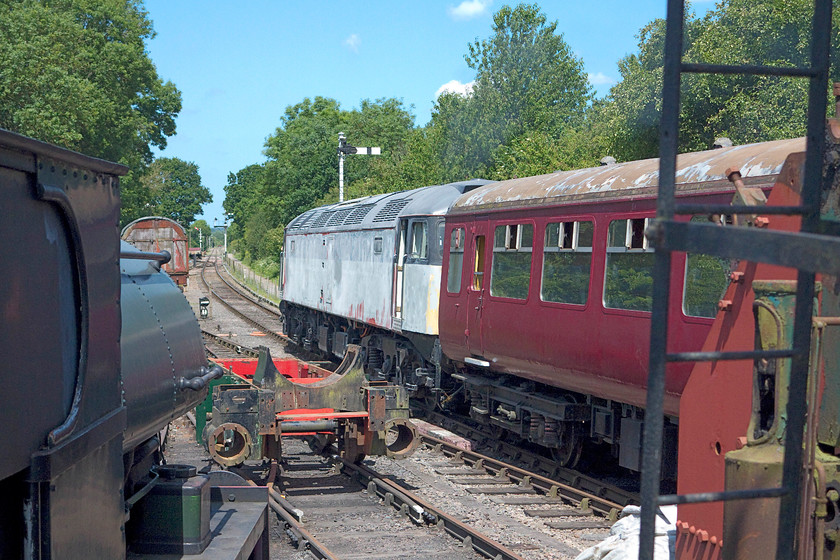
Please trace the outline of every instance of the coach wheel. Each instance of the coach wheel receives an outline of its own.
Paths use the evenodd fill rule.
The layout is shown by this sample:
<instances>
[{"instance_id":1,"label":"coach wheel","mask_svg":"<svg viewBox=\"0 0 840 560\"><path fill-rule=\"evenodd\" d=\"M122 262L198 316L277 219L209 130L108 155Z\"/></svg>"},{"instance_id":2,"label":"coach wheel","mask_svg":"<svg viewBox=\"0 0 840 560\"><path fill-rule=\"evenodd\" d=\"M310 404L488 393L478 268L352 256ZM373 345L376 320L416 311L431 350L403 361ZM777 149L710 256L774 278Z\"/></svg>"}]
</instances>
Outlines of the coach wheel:
<instances>
[{"instance_id":1,"label":"coach wheel","mask_svg":"<svg viewBox=\"0 0 840 560\"><path fill-rule=\"evenodd\" d=\"M578 463L582 454L583 440L572 422L558 422L558 445L550 448L553 459L562 466L568 468L574 468Z\"/></svg>"}]
</instances>

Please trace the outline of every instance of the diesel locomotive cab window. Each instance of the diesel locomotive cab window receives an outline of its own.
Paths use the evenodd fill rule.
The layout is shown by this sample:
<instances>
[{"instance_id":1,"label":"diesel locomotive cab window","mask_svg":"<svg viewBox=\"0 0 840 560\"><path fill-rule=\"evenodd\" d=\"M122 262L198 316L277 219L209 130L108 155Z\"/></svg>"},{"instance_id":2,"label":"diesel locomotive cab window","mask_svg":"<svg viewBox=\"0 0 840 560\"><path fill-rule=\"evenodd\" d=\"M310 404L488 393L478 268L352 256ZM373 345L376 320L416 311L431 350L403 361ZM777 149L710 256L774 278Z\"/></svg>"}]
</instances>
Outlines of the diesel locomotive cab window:
<instances>
[{"instance_id":1,"label":"diesel locomotive cab window","mask_svg":"<svg viewBox=\"0 0 840 560\"><path fill-rule=\"evenodd\" d=\"M652 311L652 276L654 261L653 249L649 248L644 233L648 220L643 218L611 221L608 236L604 303L605 307L641 311Z\"/></svg>"},{"instance_id":2,"label":"diesel locomotive cab window","mask_svg":"<svg viewBox=\"0 0 840 560\"><path fill-rule=\"evenodd\" d=\"M550 223L546 227L541 292L541 297L543 301L584 305L587 301L590 276L593 235L593 223L589 221L573 222Z\"/></svg>"},{"instance_id":3,"label":"diesel locomotive cab window","mask_svg":"<svg viewBox=\"0 0 840 560\"><path fill-rule=\"evenodd\" d=\"M730 261L710 255L688 254L686 264L683 304L683 311L685 315L689 316L715 318L718 310L717 305L728 287L731 270ZM696 216L692 218L692 222L707 222L709 218Z\"/></svg>"},{"instance_id":4,"label":"diesel locomotive cab window","mask_svg":"<svg viewBox=\"0 0 840 560\"><path fill-rule=\"evenodd\" d=\"M495 229L490 292L492 296L520 299L527 299L530 281L531 262L533 239L533 224L515 224L513 225L497 226Z\"/></svg>"},{"instance_id":5,"label":"diesel locomotive cab window","mask_svg":"<svg viewBox=\"0 0 840 560\"><path fill-rule=\"evenodd\" d=\"M414 222L411 227L411 246L410 257L414 259L424 259L428 258L428 247L427 226L426 222Z\"/></svg>"},{"instance_id":6,"label":"diesel locomotive cab window","mask_svg":"<svg viewBox=\"0 0 840 560\"><path fill-rule=\"evenodd\" d=\"M464 254L464 228L455 228L451 233L447 280L447 291L450 293L456 293L460 292Z\"/></svg>"}]
</instances>

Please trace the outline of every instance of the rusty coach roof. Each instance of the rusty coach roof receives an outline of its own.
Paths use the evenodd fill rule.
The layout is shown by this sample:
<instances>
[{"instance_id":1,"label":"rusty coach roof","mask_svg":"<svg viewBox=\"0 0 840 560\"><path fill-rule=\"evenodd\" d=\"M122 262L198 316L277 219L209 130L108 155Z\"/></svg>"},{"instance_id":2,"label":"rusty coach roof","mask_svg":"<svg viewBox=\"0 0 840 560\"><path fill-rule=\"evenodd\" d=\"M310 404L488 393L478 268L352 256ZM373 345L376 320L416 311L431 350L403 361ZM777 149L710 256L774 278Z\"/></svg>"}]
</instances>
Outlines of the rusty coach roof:
<instances>
[{"instance_id":1,"label":"rusty coach roof","mask_svg":"<svg viewBox=\"0 0 840 560\"><path fill-rule=\"evenodd\" d=\"M655 196L659 173L659 158L642 160L599 167L553 173L492 183L464 194L453 204L452 213L476 211L480 209L503 208L549 204L625 196L644 195ZM788 154L805 150L805 138L799 138L724 148L678 155L676 181L678 185L699 184L726 180L725 169L732 167L738 168L745 180L777 175Z\"/></svg>"}]
</instances>

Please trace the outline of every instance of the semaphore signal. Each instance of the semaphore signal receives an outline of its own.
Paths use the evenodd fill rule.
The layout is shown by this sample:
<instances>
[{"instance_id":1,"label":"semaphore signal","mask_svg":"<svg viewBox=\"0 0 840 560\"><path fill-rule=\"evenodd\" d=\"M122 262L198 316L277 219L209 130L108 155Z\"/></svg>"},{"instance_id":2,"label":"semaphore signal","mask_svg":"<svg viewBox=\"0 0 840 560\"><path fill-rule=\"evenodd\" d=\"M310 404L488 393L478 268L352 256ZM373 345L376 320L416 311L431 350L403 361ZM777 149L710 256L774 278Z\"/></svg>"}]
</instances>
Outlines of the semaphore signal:
<instances>
[{"instance_id":1,"label":"semaphore signal","mask_svg":"<svg viewBox=\"0 0 840 560\"><path fill-rule=\"evenodd\" d=\"M381 147L360 147L352 146L346 143L346 139L344 133L340 131L339 136L339 144L338 148L339 160L339 202L344 202L344 162L346 155L350 154L363 155L381 155Z\"/></svg>"}]
</instances>

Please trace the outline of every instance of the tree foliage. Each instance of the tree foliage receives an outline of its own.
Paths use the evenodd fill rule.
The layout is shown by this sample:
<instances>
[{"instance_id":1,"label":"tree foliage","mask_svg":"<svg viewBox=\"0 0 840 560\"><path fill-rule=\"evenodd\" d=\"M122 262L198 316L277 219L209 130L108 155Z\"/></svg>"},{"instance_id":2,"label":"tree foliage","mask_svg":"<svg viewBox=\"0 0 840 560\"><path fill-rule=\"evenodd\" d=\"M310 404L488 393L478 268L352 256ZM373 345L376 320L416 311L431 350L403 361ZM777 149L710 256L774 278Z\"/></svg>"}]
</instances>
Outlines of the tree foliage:
<instances>
[{"instance_id":1,"label":"tree foliage","mask_svg":"<svg viewBox=\"0 0 840 560\"><path fill-rule=\"evenodd\" d=\"M139 212L141 216L134 216L124 209L122 219L125 223L144 215L156 215L170 218L183 225L191 224L200 212L202 204L212 202L212 196L208 189L202 184L197 165L177 158L157 158L147 169L146 173L139 178L139 183L142 187L142 200L146 200L143 206L135 208L129 212ZM205 233L209 235L209 229Z\"/></svg>"},{"instance_id":2,"label":"tree foliage","mask_svg":"<svg viewBox=\"0 0 840 560\"><path fill-rule=\"evenodd\" d=\"M429 124L414 128L412 111L395 99L362 100L359 110L343 111L337 101L319 96L287 107L276 130L265 144L266 163L249 166L229 176L225 208L237 217L229 232L237 245L255 258L280 254L284 225L308 208L338 201L337 134L343 130L352 146L382 146L382 157L348 156L345 168L345 196L350 198L478 177L498 180L594 166L607 154L624 161L657 156L666 22L657 18L638 32L638 51L623 58L618 65L621 78L605 99L594 99L581 61L564 40L556 22L550 22L535 3L500 7L487 36L469 43L464 59L475 72L475 83L468 94L443 93L436 101ZM801 135L805 127L806 81L779 78L719 76L683 74L680 150L709 149L717 136L728 136L737 144ZM811 0L723 0L702 18L688 12L685 29L685 61L706 63L808 66ZM638 309L648 306L649 275L645 267L621 267L617 256L609 289L615 305ZM840 11L834 13L833 44L840 43ZM840 51L831 52L836 69Z\"/></svg>"},{"instance_id":3,"label":"tree foliage","mask_svg":"<svg viewBox=\"0 0 840 560\"><path fill-rule=\"evenodd\" d=\"M145 49L145 41L154 36L152 24L140 0L24 0L0 3L0 125L5 128L95 156L137 167L152 160L151 146L165 147L167 137L175 133L175 118L181 107L180 93L172 83L161 80Z\"/></svg>"},{"instance_id":4,"label":"tree foliage","mask_svg":"<svg viewBox=\"0 0 840 560\"><path fill-rule=\"evenodd\" d=\"M417 163L410 167L403 167L404 161L414 161L423 150L410 151L410 147L422 142L422 137L414 128L414 116L400 101L392 98L362 101L358 110L344 111L336 100L322 97L315 97L287 107L275 132L267 139L264 152L267 158L266 163L251 165L228 177L224 210L233 214L237 227L228 231L237 240L235 245L254 259L281 254L284 226L300 213L318 205L335 202L338 198L338 132L344 132L350 145L382 147L382 156L347 156L345 164L345 198L349 198L397 190L413 184L410 169L427 172L424 165Z\"/></svg>"},{"instance_id":5,"label":"tree foliage","mask_svg":"<svg viewBox=\"0 0 840 560\"><path fill-rule=\"evenodd\" d=\"M807 105L807 80L760 76L689 74L682 77L681 98L680 151L709 149L716 137L727 136L738 144L793 137L804 134ZM810 55L810 29L813 3L808 0L724 0L701 19L689 14L686 22L685 61L718 64L747 64L777 66L808 66ZM656 157L658 149L658 130L661 113L662 72L665 32L665 20L654 20L639 32L639 53L629 55L619 62L621 81L612 88L606 103L600 107L599 132L612 155L621 160ZM840 14L835 10L833 17L832 45L840 38ZM840 55L835 48L831 54L835 74Z\"/></svg>"},{"instance_id":6,"label":"tree foliage","mask_svg":"<svg viewBox=\"0 0 840 560\"><path fill-rule=\"evenodd\" d=\"M575 56L561 34L556 34L557 22L549 22L537 5L520 4L513 8L504 5L494 16L491 36L484 40L477 40L468 46L469 51L465 58L468 66L476 71L476 79L471 93L465 96L447 92L439 98L433 113L431 126L438 134L441 165L446 179L454 180L493 175L506 178L519 171L536 168L546 161L545 151L567 131L583 123L585 109L593 97L581 60ZM532 147L542 143L543 149L520 151L503 149L517 143ZM519 165L511 165L511 156L516 153ZM555 154L550 160L561 161L568 158ZM533 154L534 160L526 159Z\"/></svg>"}]
</instances>

